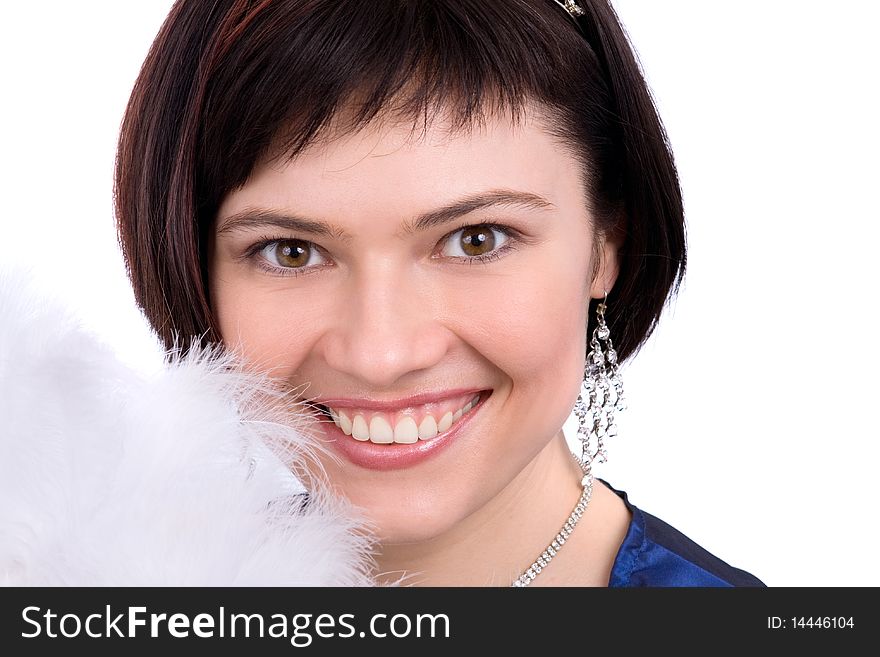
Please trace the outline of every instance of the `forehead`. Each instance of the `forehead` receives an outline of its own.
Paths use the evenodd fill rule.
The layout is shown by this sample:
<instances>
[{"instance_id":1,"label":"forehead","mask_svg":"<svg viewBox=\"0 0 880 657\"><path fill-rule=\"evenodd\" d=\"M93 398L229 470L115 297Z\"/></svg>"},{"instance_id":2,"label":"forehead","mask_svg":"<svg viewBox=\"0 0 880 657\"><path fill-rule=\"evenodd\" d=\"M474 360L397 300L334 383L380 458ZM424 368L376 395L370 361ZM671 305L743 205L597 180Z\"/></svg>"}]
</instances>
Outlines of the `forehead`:
<instances>
[{"instance_id":1,"label":"forehead","mask_svg":"<svg viewBox=\"0 0 880 657\"><path fill-rule=\"evenodd\" d=\"M280 154L258 162L246 184L228 195L220 206L220 217L255 207L292 208L316 216L330 214L337 218L357 215L410 216L416 211L432 208L445 201L491 189L506 188L540 195L555 203L560 195L573 191L580 197L580 166L548 128L546 115L533 106L525 108L517 121L509 114L497 113L466 128L453 130L441 114L417 131L411 123L380 116L358 131L346 132L334 127L345 123L343 114L317 139L292 160Z\"/></svg>"}]
</instances>

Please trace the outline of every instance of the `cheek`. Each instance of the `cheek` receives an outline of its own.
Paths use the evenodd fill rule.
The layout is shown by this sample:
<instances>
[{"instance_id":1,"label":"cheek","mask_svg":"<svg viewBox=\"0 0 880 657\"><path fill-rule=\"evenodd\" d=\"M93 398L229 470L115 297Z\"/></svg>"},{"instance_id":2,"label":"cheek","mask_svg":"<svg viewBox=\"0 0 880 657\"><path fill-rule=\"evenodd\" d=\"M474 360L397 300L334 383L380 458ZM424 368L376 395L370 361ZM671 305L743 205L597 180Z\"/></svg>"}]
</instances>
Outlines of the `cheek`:
<instances>
[{"instance_id":1,"label":"cheek","mask_svg":"<svg viewBox=\"0 0 880 657\"><path fill-rule=\"evenodd\" d=\"M460 323L459 334L495 368L501 371L507 388L499 398L503 403L503 431L506 452L518 450L522 459L531 458L562 426L570 414L580 389L585 359L588 287L585 267L564 267L565 258L555 262L547 262L541 267L532 266L513 277L482 283L481 288L483 304L460 305L470 321ZM525 465L513 458L518 466Z\"/></svg>"},{"instance_id":2,"label":"cheek","mask_svg":"<svg viewBox=\"0 0 880 657\"><path fill-rule=\"evenodd\" d=\"M531 267L528 271L509 279L497 281L484 290L483 297L490 300L470 312L470 317L478 316L484 333L481 338L484 348L480 350L521 386L538 389L544 387L549 379L559 378L567 372L582 370L586 336L587 287L581 269L573 267L567 268L551 263L540 267Z\"/></svg>"},{"instance_id":3,"label":"cheek","mask_svg":"<svg viewBox=\"0 0 880 657\"><path fill-rule=\"evenodd\" d=\"M270 287L242 278L229 278L224 280L218 276L212 288L212 300L223 342L228 348L240 354L249 362L283 377L296 370L309 353L314 336L314 322L308 320L316 310L303 295L281 287Z\"/></svg>"}]
</instances>

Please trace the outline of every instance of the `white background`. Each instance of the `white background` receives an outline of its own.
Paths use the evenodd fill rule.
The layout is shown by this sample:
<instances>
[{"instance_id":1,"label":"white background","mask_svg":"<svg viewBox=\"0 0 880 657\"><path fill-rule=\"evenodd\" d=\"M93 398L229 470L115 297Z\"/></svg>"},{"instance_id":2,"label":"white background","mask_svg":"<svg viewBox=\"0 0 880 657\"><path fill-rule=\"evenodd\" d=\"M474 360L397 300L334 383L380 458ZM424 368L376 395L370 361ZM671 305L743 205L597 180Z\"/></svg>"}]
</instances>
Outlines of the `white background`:
<instances>
[{"instance_id":1,"label":"white background","mask_svg":"<svg viewBox=\"0 0 880 657\"><path fill-rule=\"evenodd\" d=\"M757 575L770 585L876 585L878 443L876 378L880 362L876 340L878 209L878 56L875 3L740 0L736 2L616 0L615 5L637 49L673 144L685 195L691 256L686 284L648 345L623 372L629 407L619 421L620 435L610 447L610 462L596 471L643 509L667 521L723 559ZM145 371L157 366L159 350L134 304L117 247L110 204L116 133L137 71L171 4L168 0L7 3L0 29L2 210L0 214L0 262L26 263L42 286L68 300L90 327L119 349L120 357Z\"/></svg>"}]
</instances>

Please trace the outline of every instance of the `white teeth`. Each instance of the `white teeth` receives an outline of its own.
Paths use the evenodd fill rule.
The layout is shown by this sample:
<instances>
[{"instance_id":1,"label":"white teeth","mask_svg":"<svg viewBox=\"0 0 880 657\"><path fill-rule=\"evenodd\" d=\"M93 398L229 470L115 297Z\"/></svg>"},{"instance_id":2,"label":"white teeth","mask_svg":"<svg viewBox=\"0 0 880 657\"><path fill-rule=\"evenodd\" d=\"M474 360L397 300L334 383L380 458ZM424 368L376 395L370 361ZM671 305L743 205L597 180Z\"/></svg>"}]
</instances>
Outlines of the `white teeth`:
<instances>
[{"instance_id":1,"label":"white teeth","mask_svg":"<svg viewBox=\"0 0 880 657\"><path fill-rule=\"evenodd\" d=\"M423 440L431 439L437 435L438 431L438 427L436 421L432 415L426 415L418 429L418 437Z\"/></svg>"},{"instance_id":2,"label":"white teeth","mask_svg":"<svg viewBox=\"0 0 880 657\"><path fill-rule=\"evenodd\" d=\"M332 409L328 408L327 412L330 416L333 421L337 426L341 426L340 423L340 419L338 414Z\"/></svg>"},{"instance_id":3,"label":"white teeth","mask_svg":"<svg viewBox=\"0 0 880 657\"><path fill-rule=\"evenodd\" d=\"M338 419L334 417L334 419L341 429L346 435L352 435L352 421L345 412L341 411L337 415Z\"/></svg>"},{"instance_id":4,"label":"white teeth","mask_svg":"<svg viewBox=\"0 0 880 657\"><path fill-rule=\"evenodd\" d=\"M419 438L419 430L413 418L409 416L406 416L396 424L394 431L394 442L397 443L409 444L417 442Z\"/></svg>"},{"instance_id":5,"label":"white teeth","mask_svg":"<svg viewBox=\"0 0 880 657\"><path fill-rule=\"evenodd\" d=\"M357 415L354 419L352 429L352 436L358 440L365 441L370 439L369 429L362 415Z\"/></svg>"},{"instance_id":6,"label":"white teeth","mask_svg":"<svg viewBox=\"0 0 880 657\"><path fill-rule=\"evenodd\" d=\"M438 425L438 433L441 433L447 430L451 425L453 421L453 412L447 412L441 419Z\"/></svg>"},{"instance_id":7,"label":"white teeth","mask_svg":"<svg viewBox=\"0 0 880 657\"><path fill-rule=\"evenodd\" d=\"M353 420L344 412L328 408L329 413L334 422L346 434L360 441L369 441L379 444L398 443L403 444L411 444L420 440L429 440L449 429L452 424L478 404L480 395L478 394L455 412L447 411L438 422L431 414L426 414L420 425L417 426L414 418L408 415L403 417L393 428L383 415L374 415L368 424L363 415L355 415Z\"/></svg>"},{"instance_id":8,"label":"white teeth","mask_svg":"<svg viewBox=\"0 0 880 657\"><path fill-rule=\"evenodd\" d=\"M394 442L394 433L389 423L381 416L376 415L372 419L369 428L369 437L371 442L385 444Z\"/></svg>"}]
</instances>

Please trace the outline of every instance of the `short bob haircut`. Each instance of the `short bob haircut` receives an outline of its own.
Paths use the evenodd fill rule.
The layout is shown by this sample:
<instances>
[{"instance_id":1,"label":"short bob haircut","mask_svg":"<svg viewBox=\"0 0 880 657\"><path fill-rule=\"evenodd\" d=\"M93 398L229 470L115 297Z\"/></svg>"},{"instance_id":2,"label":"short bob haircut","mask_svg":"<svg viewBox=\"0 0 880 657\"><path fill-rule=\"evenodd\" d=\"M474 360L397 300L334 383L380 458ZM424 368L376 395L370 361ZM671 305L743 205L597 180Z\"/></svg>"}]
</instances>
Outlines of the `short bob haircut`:
<instances>
[{"instance_id":1,"label":"short bob haircut","mask_svg":"<svg viewBox=\"0 0 880 657\"><path fill-rule=\"evenodd\" d=\"M349 131L357 131L382 111L427 125L430 109L448 112L455 130L467 129L499 108L517 119L527 102L537 103L550 119L550 130L578 159L586 204L598 233L618 232L624 236L618 280L608 295L608 322L621 361L635 353L654 329L668 297L678 291L686 266L686 241L681 192L671 150L634 53L612 7L604 0L578 0L585 13L576 22L553 0L177 0L157 35L136 81L122 124L115 169L114 198L119 240L136 300L167 349L187 351L197 341L221 342L208 294L207 245L220 203L227 193L245 184L258 160L276 152L292 158L323 135L321 129L353 107ZM594 330L595 312L590 307L588 331Z\"/></svg>"}]
</instances>

